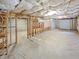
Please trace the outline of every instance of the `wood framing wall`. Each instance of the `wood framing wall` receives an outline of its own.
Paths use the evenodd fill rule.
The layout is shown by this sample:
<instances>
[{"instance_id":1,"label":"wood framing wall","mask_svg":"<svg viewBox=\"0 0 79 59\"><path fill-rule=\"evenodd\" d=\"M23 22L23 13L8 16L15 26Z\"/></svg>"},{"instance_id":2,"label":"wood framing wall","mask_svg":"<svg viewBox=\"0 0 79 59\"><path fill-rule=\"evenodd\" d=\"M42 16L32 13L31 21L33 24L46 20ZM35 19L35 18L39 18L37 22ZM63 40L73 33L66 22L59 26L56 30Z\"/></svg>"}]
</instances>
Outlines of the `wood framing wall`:
<instances>
[{"instance_id":1,"label":"wood framing wall","mask_svg":"<svg viewBox=\"0 0 79 59\"><path fill-rule=\"evenodd\" d=\"M23 35L26 36L26 39L29 39L39 34L40 33L41 33L47 29L49 28L45 28L45 23L44 22L40 22L38 21L38 17L34 16L27 15L19 13L12 13L8 12L10 13L1 12L0 15L1 18L2 16L2 19L6 21L6 26L3 30L2 28L2 31L5 29L6 29L6 33L2 34L7 36L4 36L4 37L6 40L5 39L6 43L6 51L9 51L7 49L14 44L16 45L17 43L18 45L19 39L20 36L18 34L20 33L17 31L22 31L23 29L24 28L20 29L21 27L21 26L24 27L22 25L26 25L21 23L22 21L26 22L27 24L27 26L24 26L25 29L26 27L25 32L27 34ZM2 43L1 41L0 44L0 50L5 48L4 43L4 38ZM1 37L2 33L2 32L0 32L0 38L3 38ZM4 25L1 25L0 28L4 27ZM0 24L1 24L1 23L0 22ZM14 33L14 34L13 35L13 33ZM3 45L2 46L2 44L3 44ZM2 55L2 54L1 53L1 55ZM21 21L21 22L20 22L20 21Z\"/></svg>"},{"instance_id":2,"label":"wood framing wall","mask_svg":"<svg viewBox=\"0 0 79 59\"><path fill-rule=\"evenodd\" d=\"M29 27L28 25L28 37L30 37L30 38L42 32L43 32L44 27L44 23L40 22L38 22L38 18L34 16L31 16L29 19L31 20L28 20L29 25L28 23Z\"/></svg>"},{"instance_id":3,"label":"wood framing wall","mask_svg":"<svg viewBox=\"0 0 79 59\"><path fill-rule=\"evenodd\" d=\"M7 24L8 17L6 13L4 13L0 12L0 56L4 55L8 53L8 41L7 37L8 39L7 32L7 27L8 29Z\"/></svg>"}]
</instances>

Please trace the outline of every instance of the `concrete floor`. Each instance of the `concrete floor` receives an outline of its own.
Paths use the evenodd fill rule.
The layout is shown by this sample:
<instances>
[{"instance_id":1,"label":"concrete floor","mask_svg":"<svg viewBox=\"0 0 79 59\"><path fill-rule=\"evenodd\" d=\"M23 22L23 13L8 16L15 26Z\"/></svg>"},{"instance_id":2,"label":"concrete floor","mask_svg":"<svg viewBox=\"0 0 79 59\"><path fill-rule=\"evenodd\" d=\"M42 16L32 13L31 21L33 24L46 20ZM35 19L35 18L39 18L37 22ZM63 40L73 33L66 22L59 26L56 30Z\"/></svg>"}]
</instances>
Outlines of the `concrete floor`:
<instances>
[{"instance_id":1,"label":"concrete floor","mask_svg":"<svg viewBox=\"0 0 79 59\"><path fill-rule=\"evenodd\" d=\"M22 38L20 39L18 40L21 40L18 45L15 46L12 50L9 55L5 57L1 57L0 59L79 59L79 35L75 32L69 32L57 30L52 30L54 31L48 31L40 34L35 37L33 37L33 38L29 40L28 38L27 40L25 36L20 37Z\"/></svg>"}]
</instances>

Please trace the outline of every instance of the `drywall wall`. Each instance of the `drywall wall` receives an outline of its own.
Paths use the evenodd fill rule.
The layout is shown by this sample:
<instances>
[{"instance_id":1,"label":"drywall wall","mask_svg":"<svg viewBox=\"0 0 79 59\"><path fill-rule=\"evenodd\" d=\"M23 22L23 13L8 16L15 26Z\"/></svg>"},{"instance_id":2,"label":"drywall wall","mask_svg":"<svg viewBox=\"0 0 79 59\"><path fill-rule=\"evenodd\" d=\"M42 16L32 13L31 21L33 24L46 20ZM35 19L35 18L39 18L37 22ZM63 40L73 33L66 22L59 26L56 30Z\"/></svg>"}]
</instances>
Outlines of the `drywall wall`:
<instances>
[{"instance_id":1,"label":"drywall wall","mask_svg":"<svg viewBox=\"0 0 79 59\"><path fill-rule=\"evenodd\" d=\"M46 28L51 27L51 20L47 20L43 19L45 20L39 18L38 20L39 22L43 22L44 24L44 29L48 29Z\"/></svg>"},{"instance_id":2,"label":"drywall wall","mask_svg":"<svg viewBox=\"0 0 79 59\"><path fill-rule=\"evenodd\" d=\"M18 19L17 21L18 33L18 43L22 42L22 39L23 41L25 37L27 40L27 20L25 19Z\"/></svg>"},{"instance_id":3,"label":"drywall wall","mask_svg":"<svg viewBox=\"0 0 79 59\"><path fill-rule=\"evenodd\" d=\"M54 29L56 28L59 29L68 29L69 30L70 29L75 30L76 28L76 19L62 19L60 20L56 19L52 19L51 25L53 30Z\"/></svg>"},{"instance_id":4,"label":"drywall wall","mask_svg":"<svg viewBox=\"0 0 79 59\"><path fill-rule=\"evenodd\" d=\"M58 23L59 25L57 26L61 29L71 29L71 25L70 21L72 20L59 20Z\"/></svg>"},{"instance_id":5,"label":"drywall wall","mask_svg":"<svg viewBox=\"0 0 79 59\"><path fill-rule=\"evenodd\" d=\"M50 27L50 20L45 20L44 23L44 29L45 29L49 27Z\"/></svg>"}]
</instances>

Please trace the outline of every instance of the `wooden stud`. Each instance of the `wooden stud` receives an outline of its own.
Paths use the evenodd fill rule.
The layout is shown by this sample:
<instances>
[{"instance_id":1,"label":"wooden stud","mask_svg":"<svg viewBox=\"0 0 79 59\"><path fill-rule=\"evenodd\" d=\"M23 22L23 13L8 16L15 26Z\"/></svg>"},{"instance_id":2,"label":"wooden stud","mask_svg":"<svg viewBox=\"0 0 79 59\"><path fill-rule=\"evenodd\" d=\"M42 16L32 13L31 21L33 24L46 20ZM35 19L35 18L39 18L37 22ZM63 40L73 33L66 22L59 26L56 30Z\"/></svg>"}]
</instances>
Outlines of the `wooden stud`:
<instances>
[{"instance_id":1,"label":"wooden stud","mask_svg":"<svg viewBox=\"0 0 79 59\"><path fill-rule=\"evenodd\" d=\"M17 18L15 16L15 36L16 42L15 43L17 44L18 37L17 33L18 35L17 30Z\"/></svg>"}]
</instances>

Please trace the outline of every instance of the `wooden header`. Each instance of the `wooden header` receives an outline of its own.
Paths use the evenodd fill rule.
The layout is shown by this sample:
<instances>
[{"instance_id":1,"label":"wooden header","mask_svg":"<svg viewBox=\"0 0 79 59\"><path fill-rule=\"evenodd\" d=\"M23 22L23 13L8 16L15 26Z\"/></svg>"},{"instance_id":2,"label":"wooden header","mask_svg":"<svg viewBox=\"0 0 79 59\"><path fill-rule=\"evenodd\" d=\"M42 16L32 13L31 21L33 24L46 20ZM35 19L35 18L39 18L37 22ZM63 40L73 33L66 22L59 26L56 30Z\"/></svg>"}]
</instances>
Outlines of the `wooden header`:
<instances>
[{"instance_id":1,"label":"wooden header","mask_svg":"<svg viewBox=\"0 0 79 59\"><path fill-rule=\"evenodd\" d=\"M30 19L35 20L39 17L36 16L33 16L25 14L20 13L8 12L10 13L6 12L0 12L0 15L6 15L11 18L16 18L21 19L25 19L29 18Z\"/></svg>"}]
</instances>

